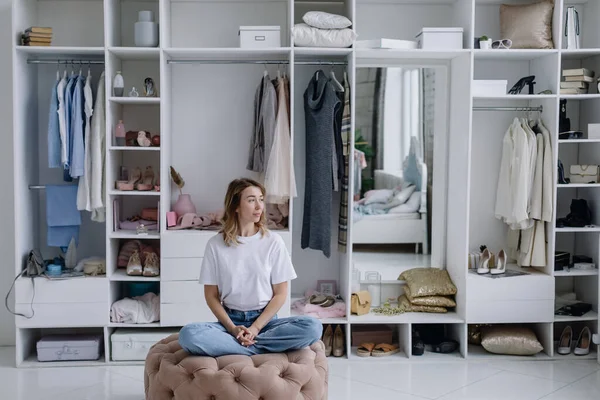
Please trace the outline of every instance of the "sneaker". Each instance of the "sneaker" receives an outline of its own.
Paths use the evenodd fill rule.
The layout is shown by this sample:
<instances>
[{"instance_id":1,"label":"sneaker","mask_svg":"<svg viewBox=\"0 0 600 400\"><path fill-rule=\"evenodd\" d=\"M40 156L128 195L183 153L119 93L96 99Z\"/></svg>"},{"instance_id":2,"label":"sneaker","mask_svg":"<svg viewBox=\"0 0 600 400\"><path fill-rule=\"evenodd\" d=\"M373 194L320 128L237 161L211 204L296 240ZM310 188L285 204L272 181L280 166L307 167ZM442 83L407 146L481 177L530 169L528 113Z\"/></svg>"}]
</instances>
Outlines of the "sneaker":
<instances>
[{"instance_id":1,"label":"sneaker","mask_svg":"<svg viewBox=\"0 0 600 400\"><path fill-rule=\"evenodd\" d=\"M130 257L128 263L126 273L127 271L127 275L139 276L142 275L142 266L139 253L138 250L134 250L134 251Z\"/></svg>"},{"instance_id":2,"label":"sneaker","mask_svg":"<svg viewBox=\"0 0 600 400\"><path fill-rule=\"evenodd\" d=\"M154 252L146 253L145 264L143 270L143 276L152 277L159 276L160 272L159 265L159 260L157 254Z\"/></svg>"}]
</instances>

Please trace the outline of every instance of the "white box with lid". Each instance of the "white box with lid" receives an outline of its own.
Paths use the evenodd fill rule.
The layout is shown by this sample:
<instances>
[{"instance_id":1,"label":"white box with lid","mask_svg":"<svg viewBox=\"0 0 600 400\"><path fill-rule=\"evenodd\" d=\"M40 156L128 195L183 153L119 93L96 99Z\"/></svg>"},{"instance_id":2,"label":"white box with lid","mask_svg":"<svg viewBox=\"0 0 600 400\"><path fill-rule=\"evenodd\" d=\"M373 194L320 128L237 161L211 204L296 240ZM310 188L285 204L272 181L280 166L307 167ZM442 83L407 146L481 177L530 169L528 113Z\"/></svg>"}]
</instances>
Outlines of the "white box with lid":
<instances>
[{"instance_id":1,"label":"white box with lid","mask_svg":"<svg viewBox=\"0 0 600 400\"><path fill-rule=\"evenodd\" d=\"M588 126L588 139L592 139L596 140L600 139L600 123L589 123Z\"/></svg>"},{"instance_id":2,"label":"white box with lid","mask_svg":"<svg viewBox=\"0 0 600 400\"><path fill-rule=\"evenodd\" d=\"M281 47L280 26L240 26L239 31L240 48L274 48Z\"/></svg>"},{"instance_id":3,"label":"white box with lid","mask_svg":"<svg viewBox=\"0 0 600 400\"><path fill-rule=\"evenodd\" d=\"M472 85L472 97L495 97L507 95L507 90L508 80L473 80Z\"/></svg>"},{"instance_id":4,"label":"white box with lid","mask_svg":"<svg viewBox=\"0 0 600 400\"><path fill-rule=\"evenodd\" d=\"M145 360L150 348L159 341L179 331L178 329L155 329L143 331L137 328L118 328L111 336L111 360L116 361L141 361Z\"/></svg>"},{"instance_id":5,"label":"white box with lid","mask_svg":"<svg viewBox=\"0 0 600 400\"><path fill-rule=\"evenodd\" d=\"M446 28L434 28L424 27L419 34L416 35L416 39L418 44L418 48L430 50L454 50L463 48L463 28L458 27L454 28L450 27Z\"/></svg>"},{"instance_id":6,"label":"white box with lid","mask_svg":"<svg viewBox=\"0 0 600 400\"><path fill-rule=\"evenodd\" d=\"M50 335L42 337L37 343L37 357L39 362L58 361L68 361L97 360L101 357L102 339L102 335L72 335Z\"/></svg>"}]
</instances>

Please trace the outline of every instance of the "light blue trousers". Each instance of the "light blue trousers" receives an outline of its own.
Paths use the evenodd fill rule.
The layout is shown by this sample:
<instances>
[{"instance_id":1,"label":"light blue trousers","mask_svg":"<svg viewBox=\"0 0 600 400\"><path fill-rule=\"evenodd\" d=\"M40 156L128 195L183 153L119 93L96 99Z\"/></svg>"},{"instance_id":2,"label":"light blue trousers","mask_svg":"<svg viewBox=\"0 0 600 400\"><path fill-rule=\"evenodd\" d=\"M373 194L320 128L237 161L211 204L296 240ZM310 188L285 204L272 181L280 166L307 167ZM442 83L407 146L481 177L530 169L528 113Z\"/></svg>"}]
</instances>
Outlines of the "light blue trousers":
<instances>
[{"instance_id":1,"label":"light blue trousers","mask_svg":"<svg viewBox=\"0 0 600 400\"><path fill-rule=\"evenodd\" d=\"M278 319L276 315L260 332L255 339L256 344L246 347L241 345L239 341L227 331L225 327L219 322L209 323L194 323L184 326L179 332L179 343L184 350L193 355L216 357L235 354L252 356L257 354L285 352L289 350L298 350L311 345L321 338L323 329L322 324L318 319L306 316L300 316ZM225 308L233 323L237 326L242 325L249 328L262 312L261 310L244 312Z\"/></svg>"}]
</instances>

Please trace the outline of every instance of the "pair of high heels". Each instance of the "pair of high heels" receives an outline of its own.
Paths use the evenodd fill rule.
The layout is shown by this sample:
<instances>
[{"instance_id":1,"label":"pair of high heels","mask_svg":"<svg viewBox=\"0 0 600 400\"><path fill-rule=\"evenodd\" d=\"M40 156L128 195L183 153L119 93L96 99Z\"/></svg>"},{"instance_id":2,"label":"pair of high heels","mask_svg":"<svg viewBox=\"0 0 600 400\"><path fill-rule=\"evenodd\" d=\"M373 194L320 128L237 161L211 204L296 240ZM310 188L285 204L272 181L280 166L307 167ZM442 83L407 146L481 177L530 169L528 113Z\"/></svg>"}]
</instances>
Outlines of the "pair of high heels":
<instances>
[{"instance_id":1,"label":"pair of high heels","mask_svg":"<svg viewBox=\"0 0 600 400\"><path fill-rule=\"evenodd\" d=\"M590 352L590 348L592 340L592 335L590 329L586 326L581 331L575 347L573 351L574 354L579 356L588 355ZM562 355L567 355L571 353L573 342L573 331L571 326L567 326L562 332L558 346L557 352Z\"/></svg>"},{"instance_id":2,"label":"pair of high heels","mask_svg":"<svg viewBox=\"0 0 600 400\"><path fill-rule=\"evenodd\" d=\"M489 251L486 247L485 250L481 253L479 265L477 269L477 274L485 274L489 273L493 275L497 275L502 274L506 272L506 254L503 249L497 254L495 265L491 266L491 262L494 257L493 253Z\"/></svg>"},{"instance_id":3,"label":"pair of high heels","mask_svg":"<svg viewBox=\"0 0 600 400\"><path fill-rule=\"evenodd\" d=\"M325 353L328 358L332 353L334 357L342 357L345 353L345 346L344 333L340 325L337 325L334 332L332 325L327 325L323 335L322 340L325 345Z\"/></svg>"},{"instance_id":4,"label":"pair of high heels","mask_svg":"<svg viewBox=\"0 0 600 400\"><path fill-rule=\"evenodd\" d=\"M150 191L154 189L158 191L160 186L157 181L156 186L154 180L155 178L155 174L152 166L147 166L144 173L142 178L142 173L139 167L134 168L130 177L128 181L122 180L116 182L116 189L122 191L131 191L135 190L142 191Z\"/></svg>"}]
</instances>

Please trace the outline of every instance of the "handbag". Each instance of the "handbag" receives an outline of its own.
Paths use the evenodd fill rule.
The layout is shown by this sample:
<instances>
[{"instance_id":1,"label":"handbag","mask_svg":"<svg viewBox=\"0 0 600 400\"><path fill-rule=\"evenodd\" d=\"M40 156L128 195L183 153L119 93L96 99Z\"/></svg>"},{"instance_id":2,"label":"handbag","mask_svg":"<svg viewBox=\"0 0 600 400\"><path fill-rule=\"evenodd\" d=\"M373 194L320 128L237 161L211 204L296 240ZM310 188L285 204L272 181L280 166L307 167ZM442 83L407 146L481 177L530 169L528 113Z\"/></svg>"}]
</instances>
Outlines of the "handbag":
<instances>
[{"instance_id":1,"label":"handbag","mask_svg":"<svg viewBox=\"0 0 600 400\"><path fill-rule=\"evenodd\" d=\"M32 249L28 255L27 262L25 271L25 275L30 277L35 276L39 276L43 274L45 270L45 265L43 257L38 249Z\"/></svg>"},{"instance_id":2,"label":"handbag","mask_svg":"<svg viewBox=\"0 0 600 400\"><path fill-rule=\"evenodd\" d=\"M371 297L369 291L361 291L354 293L352 293L351 298L351 314L362 315L369 313L371 306Z\"/></svg>"},{"instance_id":3,"label":"handbag","mask_svg":"<svg viewBox=\"0 0 600 400\"><path fill-rule=\"evenodd\" d=\"M600 167L597 165L570 165L570 183L580 183L584 184L593 183L598 183L600 176Z\"/></svg>"},{"instance_id":4,"label":"handbag","mask_svg":"<svg viewBox=\"0 0 600 400\"><path fill-rule=\"evenodd\" d=\"M141 213L141 218L145 220L152 221L158 221L158 208L143 208L142 212Z\"/></svg>"},{"instance_id":5,"label":"handbag","mask_svg":"<svg viewBox=\"0 0 600 400\"><path fill-rule=\"evenodd\" d=\"M571 6L567 8L565 23L565 29L564 34L567 39L566 41L567 45L567 49L571 50L580 48L580 24L579 15L575 7Z\"/></svg>"}]
</instances>

